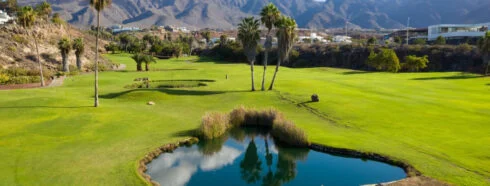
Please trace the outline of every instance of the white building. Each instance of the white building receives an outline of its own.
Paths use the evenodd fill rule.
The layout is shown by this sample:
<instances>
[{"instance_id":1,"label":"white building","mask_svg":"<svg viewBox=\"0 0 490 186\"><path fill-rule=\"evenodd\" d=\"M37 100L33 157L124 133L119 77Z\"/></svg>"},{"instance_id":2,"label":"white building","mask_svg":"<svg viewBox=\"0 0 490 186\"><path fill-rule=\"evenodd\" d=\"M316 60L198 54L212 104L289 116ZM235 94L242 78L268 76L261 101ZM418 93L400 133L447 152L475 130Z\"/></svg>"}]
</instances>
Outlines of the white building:
<instances>
[{"instance_id":1,"label":"white building","mask_svg":"<svg viewBox=\"0 0 490 186\"><path fill-rule=\"evenodd\" d=\"M334 41L332 42L339 43L345 43L349 44L352 43L352 38L350 36L336 35L338 36L334 36L332 40Z\"/></svg>"},{"instance_id":2,"label":"white building","mask_svg":"<svg viewBox=\"0 0 490 186\"><path fill-rule=\"evenodd\" d=\"M4 13L1 9L0 11L0 25L2 25L12 20L13 20L13 18L9 16L5 11Z\"/></svg>"},{"instance_id":3,"label":"white building","mask_svg":"<svg viewBox=\"0 0 490 186\"><path fill-rule=\"evenodd\" d=\"M483 23L479 24L447 24L433 25L428 27L428 38L426 38L430 41L436 40L437 37L441 36L445 38L452 38L475 37L483 37L488 30L490 23Z\"/></svg>"},{"instance_id":4,"label":"white building","mask_svg":"<svg viewBox=\"0 0 490 186\"><path fill-rule=\"evenodd\" d=\"M316 33L310 33L310 36L299 36L298 38L300 43L304 43L306 41L304 40L309 40L309 42L310 42L314 43L312 42L328 43L328 40L324 39L324 37L316 35L318 34Z\"/></svg>"}]
</instances>

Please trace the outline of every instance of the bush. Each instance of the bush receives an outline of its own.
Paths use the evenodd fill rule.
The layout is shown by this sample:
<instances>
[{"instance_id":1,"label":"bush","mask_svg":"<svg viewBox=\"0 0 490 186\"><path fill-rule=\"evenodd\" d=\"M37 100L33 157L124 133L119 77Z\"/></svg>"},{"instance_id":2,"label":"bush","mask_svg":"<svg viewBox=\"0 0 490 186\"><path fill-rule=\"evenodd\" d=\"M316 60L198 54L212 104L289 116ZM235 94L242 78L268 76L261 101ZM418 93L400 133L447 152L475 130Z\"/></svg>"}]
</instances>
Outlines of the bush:
<instances>
[{"instance_id":1,"label":"bush","mask_svg":"<svg viewBox=\"0 0 490 186\"><path fill-rule=\"evenodd\" d=\"M400 63L398 58L394 50L390 49L381 49L381 51L379 54L375 54L372 50L369 56L367 61L367 65L379 71L397 72L400 68Z\"/></svg>"},{"instance_id":2,"label":"bush","mask_svg":"<svg viewBox=\"0 0 490 186\"><path fill-rule=\"evenodd\" d=\"M39 76L16 76L14 77L10 77L9 80L4 84L23 84L36 83L40 83L41 81Z\"/></svg>"},{"instance_id":3,"label":"bush","mask_svg":"<svg viewBox=\"0 0 490 186\"><path fill-rule=\"evenodd\" d=\"M5 74L0 71L0 84L4 84L9 81L10 77L6 74Z\"/></svg>"},{"instance_id":4,"label":"bush","mask_svg":"<svg viewBox=\"0 0 490 186\"><path fill-rule=\"evenodd\" d=\"M22 35L18 34L14 34L16 35L13 35L12 39L16 42L20 44L24 44L24 45L28 44L28 40Z\"/></svg>"},{"instance_id":5,"label":"bush","mask_svg":"<svg viewBox=\"0 0 490 186\"><path fill-rule=\"evenodd\" d=\"M294 123L290 121L280 120L276 120L273 125L272 134L272 136L280 141L288 144L289 145L300 147L307 147L309 144L308 139L306 133L302 130L300 128L296 127Z\"/></svg>"},{"instance_id":6,"label":"bush","mask_svg":"<svg viewBox=\"0 0 490 186\"><path fill-rule=\"evenodd\" d=\"M199 135L204 138L206 139L210 139L222 136L228 129L230 125L229 124L228 114L216 113L217 112L213 113L206 113L203 117L201 123L201 125L198 131Z\"/></svg>"},{"instance_id":7,"label":"bush","mask_svg":"<svg viewBox=\"0 0 490 186\"><path fill-rule=\"evenodd\" d=\"M426 55L422 57L418 57L414 55L408 55L410 56L406 56L405 61L403 64L404 69L405 69L412 72L417 72L422 69L426 68L428 63L429 63L428 56Z\"/></svg>"}]
</instances>

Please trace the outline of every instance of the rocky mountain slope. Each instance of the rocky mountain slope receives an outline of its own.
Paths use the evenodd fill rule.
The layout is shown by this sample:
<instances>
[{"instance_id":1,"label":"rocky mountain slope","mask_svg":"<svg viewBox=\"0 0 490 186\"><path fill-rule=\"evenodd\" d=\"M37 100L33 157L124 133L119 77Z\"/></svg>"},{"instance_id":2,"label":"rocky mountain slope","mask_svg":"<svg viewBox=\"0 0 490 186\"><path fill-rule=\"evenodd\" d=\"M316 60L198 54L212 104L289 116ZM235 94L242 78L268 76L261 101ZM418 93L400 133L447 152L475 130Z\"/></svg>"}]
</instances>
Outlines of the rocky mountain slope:
<instances>
[{"instance_id":1,"label":"rocky mountain slope","mask_svg":"<svg viewBox=\"0 0 490 186\"><path fill-rule=\"evenodd\" d=\"M84 39L85 45L85 52L82 59L85 69L93 63L95 56L95 37L70 26L62 25L57 25L45 23L32 29L38 36L39 40L39 47L40 59L43 64L43 66L54 71L57 71L61 64L61 55L57 46L58 41L63 37L67 37L72 39L80 37ZM26 34L26 30L19 26L13 25L9 25L0 28L0 66L3 68L7 68L11 66L22 67L28 69L38 69L36 58L35 44L31 35L32 30L29 30L29 35ZM76 59L73 50L69 55L69 60L70 65L76 65ZM101 59L101 64L106 65L111 65L107 60ZM107 43L101 39L101 46ZM98 50L103 51L103 46Z\"/></svg>"},{"instance_id":2,"label":"rocky mountain slope","mask_svg":"<svg viewBox=\"0 0 490 186\"><path fill-rule=\"evenodd\" d=\"M273 2L283 13L294 17L300 27L321 28L343 27L348 20L351 27L375 28L402 28L406 23L407 17L411 17L413 27L425 27L429 25L443 23L467 23L490 22L490 0L113 0L113 6L103 12L101 20L104 25L123 24L145 27L152 25L174 25L203 28L231 28L237 25L240 19L246 16L257 15L261 8L269 2ZM60 13L72 24L82 27L95 23L95 12L90 8L87 0L48 0L53 6L55 11ZM26 0L23 4L37 3L43 0Z\"/></svg>"}]
</instances>

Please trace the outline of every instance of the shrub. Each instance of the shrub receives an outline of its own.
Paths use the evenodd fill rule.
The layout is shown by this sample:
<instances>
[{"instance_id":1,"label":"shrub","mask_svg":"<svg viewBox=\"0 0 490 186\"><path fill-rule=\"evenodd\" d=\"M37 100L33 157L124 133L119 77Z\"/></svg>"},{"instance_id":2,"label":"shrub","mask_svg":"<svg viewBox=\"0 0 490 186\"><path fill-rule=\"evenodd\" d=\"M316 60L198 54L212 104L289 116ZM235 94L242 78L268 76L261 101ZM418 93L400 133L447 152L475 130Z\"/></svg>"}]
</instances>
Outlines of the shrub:
<instances>
[{"instance_id":1,"label":"shrub","mask_svg":"<svg viewBox=\"0 0 490 186\"><path fill-rule=\"evenodd\" d=\"M40 83L41 81L39 76L16 76L14 77L10 77L8 81L4 84L23 84L36 83Z\"/></svg>"},{"instance_id":2,"label":"shrub","mask_svg":"<svg viewBox=\"0 0 490 186\"><path fill-rule=\"evenodd\" d=\"M9 81L10 77L6 74L5 74L0 71L0 84L4 84Z\"/></svg>"},{"instance_id":3,"label":"shrub","mask_svg":"<svg viewBox=\"0 0 490 186\"><path fill-rule=\"evenodd\" d=\"M229 115L220 113L214 112L216 113L206 113L203 117L201 123L201 125L198 132L200 136L206 139L210 139L222 136L228 130L229 126L229 121L228 116Z\"/></svg>"},{"instance_id":4,"label":"shrub","mask_svg":"<svg viewBox=\"0 0 490 186\"><path fill-rule=\"evenodd\" d=\"M22 35L18 34L14 34L16 35L13 35L12 39L16 42L20 44L28 44L28 40Z\"/></svg>"},{"instance_id":5,"label":"shrub","mask_svg":"<svg viewBox=\"0 0 490 186\"><path fill-rule=\"evenodd\" d=\"M15 76L27 76L28 74L27 75L27 70L23 68L19 67L14 67L12 66L5 70L5 73L12 77Z\"/></svg>"},{"instance_id":6,"label":"shrub","mask_svg":"<svg viewBox=\"0 0 490 186\"><path fill-rule=\"evenodd\" d=\"M426 55L422 57L418 57L414 55L408 55L410 56L406 56L405 61L403 64L404 69L405 69L412 72L417 72L421 69L422 69L426 68L428 63L429 63L428 56Z\"/></svg>"},{"instance_id":7,"label":"shrub","mask_svg":"<svg viewBox=\"0 0 490 186\"><path fill-rule=\"evenodd\" d=\"M420 38L416 39L414 41L415 46L416 45L424 45L428 42L424 39Z\"/></svg>"},{"instance_id":8,"label":"shrub","mask_svg":"<svg viewBox=\"0 0 490 186\"><path fill-rule=\"evenodd\" d=\"M12 52L16 52L17 50L18 49L14 46L9 46L7 49Z\"/></svg>"},{"instance_id":9,"label":"shrub","mask_svg":"<svg viewBox=\"0 0 490 186\"><path fill-rule=\"evenodd\" d=\"M369 56L367 61L367 65L379 71L397 72L400 68L400 63L398 58L394 50L390 49L381 49L381 52L378 54L373 53L375 52L371 52Z\"/></svg>"},{"instance_id":10,"label":"shrub","mask_svg":"<svg viewBox=\"0 0 490 186\"><path fill-rule=\"evenodd\" d=\"M272 136L276 139L289 145L300 147L304 147L309 145L308 139L306 133L302 130L294 125L294 123L290 121L278 120L276 120L273 125L272 134Z\"/></svg>"}]
</instances>

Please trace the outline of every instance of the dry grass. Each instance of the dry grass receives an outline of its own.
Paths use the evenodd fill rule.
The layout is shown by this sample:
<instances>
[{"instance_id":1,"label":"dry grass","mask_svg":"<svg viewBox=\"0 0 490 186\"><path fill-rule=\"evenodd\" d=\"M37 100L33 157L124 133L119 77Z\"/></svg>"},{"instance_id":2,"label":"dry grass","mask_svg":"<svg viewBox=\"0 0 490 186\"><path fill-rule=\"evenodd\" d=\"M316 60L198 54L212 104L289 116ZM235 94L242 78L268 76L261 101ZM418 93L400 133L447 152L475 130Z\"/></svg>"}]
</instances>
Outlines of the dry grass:
<instances>
[{"instance_id":1,"label":"dry grass","mask_svg":"<svg viewBox=\"0 0 490 186\"><path fill-rule=\"evenodd\" d=\"M301 129L295 126L293 122L285 120L276 120L275 122L274 120L273 128L271 132L273 137L278 140L289 145L300 147L305 147L309 146L309 144L307 136L305 132Z\"/></svg>"},{"instance_id":2,"label":"dry grass","mask_svg":"<svg viewBox=\"0 0 490 186\"><path fill-rule=\"evenodd\" d=\"M229 128L244 127L252 127L272 129L271 132L272 136L282 142L293 146L304 147L309 145L308 139L304 131L294 125L294 123L285 119L282 113L273 108L262 110L251 109L240 106L231 111L228 115L217 113L208 113L203 117L201 126L199 132L203 138L210 139L222 136Z\"/></svg>"},{"instance_id":3,"label":"dry grass","mask_svg":"<svg viewBox=\"0 0 490 186\"><path fill-rule=\"evenodd\" d=\"M229 119L227 114L226 114L214 112L212 113L206 113L202 118L201 125L198 132L200 136L206 139L211 139L222 136L228 129L230 125L229 124Z\"/></svg>"}]
</instances>

